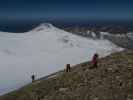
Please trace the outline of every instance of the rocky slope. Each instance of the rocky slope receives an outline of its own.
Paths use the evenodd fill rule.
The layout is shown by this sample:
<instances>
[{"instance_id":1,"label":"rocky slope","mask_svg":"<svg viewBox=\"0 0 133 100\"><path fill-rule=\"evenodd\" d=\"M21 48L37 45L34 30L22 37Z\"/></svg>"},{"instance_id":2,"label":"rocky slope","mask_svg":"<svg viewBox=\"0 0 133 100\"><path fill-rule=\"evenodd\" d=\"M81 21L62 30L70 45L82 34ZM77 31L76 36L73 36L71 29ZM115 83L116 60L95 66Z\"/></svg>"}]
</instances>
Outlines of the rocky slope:
<instances>
[{"instance_id":1,"label":"rocky slope","mask_svg":"<svg viewBox=\"0 0 133 100\"><path fill-rule=\"evenodd\" d=\"M133 30L131 29L130 28L126 26L116 25L89 25L83 26L85 25L81 26L83 25L80 26L80 25L75 26L77 25L74 26L69 26L71 27L67 26L69 27L64 27L64 30L68 31L72 33L84 33L88 31L89 30L95 32L102 32L100 31L105 32L107 32L113 34L125 34Z\"/></svg>"},{"instance_id":2,"label":"rocky slope","mask_svg":"<svg viewBox=\"0 0 133 100\"><path fill-rule=\"evenodd\" d=\"M84 26L80 26L76 25L78 26L66 27L63 29L74 34L89 38L93 38L94 37L90 34L96 34L94 35L95 37L95 38L99 39L101 36L101 32L108 33L108 36L107 33L105 39L107 39L117 45L121 47L131 49L133 48L133 43L132 45L133 39L130 39L128 36L128 34L132 33L133 35L133 28L131 27L124 26L120 25L101 25L97 26L99 25L94 26L92 25Z\"/></svg>"},{"instance_id":3,"label":"rocky slope","mask_svg":"<svg viewBox=\"0 0 133 100\"><path fill-rule=\"evenodd\" d=\"M96 69L90 69L91 63L89 62L82 63L77 65L72 68L71 72L67 73L65 71L61 71L36 81L18 90L2 96L1 95L0 100L133 100L133 50L125 50L125 51L117 53L115 53L99 60L99 67Z\"/></svg>"},{"instance_id":4,"label":"rocky slope","mask_svg":"<svg viewBox=\"0 0 133 100\"><path fill-rule=\"evenodd\" d=\"M133 36L133 32L123 27L124 28L120 27L115 27L111 26L113 27L108 28L110 27L71 27L65 28L63 29L74 34L82 36L87 38L100 39L101 39L102 36L103 38L103 34L101 33L107 33L105 34L104 35L104 39L106 39L121 47L129 49L132 49L133 47L133 43L132 45L133 39L130 38L131 35L131 37Z\"/></svg>"}]
</instances>

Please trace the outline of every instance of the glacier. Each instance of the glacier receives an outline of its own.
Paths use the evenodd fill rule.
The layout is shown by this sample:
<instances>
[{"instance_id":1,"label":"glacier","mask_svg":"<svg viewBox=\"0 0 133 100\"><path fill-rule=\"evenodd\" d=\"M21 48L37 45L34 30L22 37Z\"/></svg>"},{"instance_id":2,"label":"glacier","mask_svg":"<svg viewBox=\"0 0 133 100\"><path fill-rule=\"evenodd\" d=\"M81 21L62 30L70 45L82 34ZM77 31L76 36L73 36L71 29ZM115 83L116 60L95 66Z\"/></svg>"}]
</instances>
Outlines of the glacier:
<instances>
[{"instance_id":1,"label":"glacier","mask_svg":"<svg viewBox=\"0 0 133 100\"><path fill-rule=\"evenodd\" d=\"M0 95L11 91L19 88L31 82L30 76L35 73L36 77L36 78L40 78L44 76L65 68L66 63L73 65L86 61L90 60L93 54L97 52L102 57L106 56L114 52L117 52L123 50L123 48L117 46L111 42L105 39L101 39L93 40L95 39L81 37L65 31L56 27L51 24L47 23L43 23L36 28L24 33L16 33L0 32Z\"/></svg>"}]
</instances>

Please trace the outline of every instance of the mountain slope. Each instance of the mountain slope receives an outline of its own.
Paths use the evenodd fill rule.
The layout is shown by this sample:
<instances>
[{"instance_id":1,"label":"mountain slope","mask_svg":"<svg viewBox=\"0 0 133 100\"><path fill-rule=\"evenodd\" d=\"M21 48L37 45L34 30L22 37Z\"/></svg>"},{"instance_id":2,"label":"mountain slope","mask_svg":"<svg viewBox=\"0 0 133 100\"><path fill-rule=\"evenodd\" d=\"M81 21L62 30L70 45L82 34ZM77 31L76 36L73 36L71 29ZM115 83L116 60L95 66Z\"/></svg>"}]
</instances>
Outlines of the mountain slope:
<instances>
[{"instance_id":1,"label":"mountain slope","mask_svg":"<svg viewBox=\"0 0 133 100\"><path fill-rule=\"evenodd\" d=\"M19 88L24 85L30 82L30 77L33 73L36 75L36 79L41 77L57 71L63 69L66 64L69 63L72 65L74 65L81 62L90 60L92 56L95 52L99 53L101 57L105 56L113 52L115 52L123 50L124 49L120 48L114 44L107 40L97 40L89 39L77 36L62 30L53 26L53 25L44 23L46 24L42 24L38 27L28 32L24 33L8 33L0 32L0 80L2 80L0 83L0 94L6 93L12 90Z\"/></svg>"},{"instance_id":2,"label":"mountain slope","mask_svg":"<svg viewBox=\"0 0 133 100\"><path fill-rule=\"evenodd\" d=\"M62 71L57 73L54 75L46 79L41 79L18 90L10 93L6 95L0 97L0 100L132 100L133 98L133 77L132 79L133 71L133 50L129 50L118 53L115 53L99 60L99 67L96 69L89 69L90 65L91 66L90 62L87 62L83 63L73 66L72 71L68 73Z\"/></svg>"}]
</instances>

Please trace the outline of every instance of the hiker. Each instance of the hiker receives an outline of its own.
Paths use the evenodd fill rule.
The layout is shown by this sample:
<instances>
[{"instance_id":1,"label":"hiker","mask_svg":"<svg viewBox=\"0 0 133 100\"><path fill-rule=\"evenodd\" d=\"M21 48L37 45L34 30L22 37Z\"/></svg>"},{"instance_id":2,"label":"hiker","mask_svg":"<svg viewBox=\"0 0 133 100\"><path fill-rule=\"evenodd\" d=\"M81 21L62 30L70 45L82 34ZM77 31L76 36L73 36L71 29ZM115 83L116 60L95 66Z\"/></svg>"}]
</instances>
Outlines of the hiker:
<instances>
[{"instance_id":1,"label":"hiker","mask_svg":"<svg viewBox=\"0 0 133 100\"><path fill-rule=\"evenodd\" d=\"M100 56L96 53L95 53L92 59L92 67L90 68L97 68L98 66L98 56Z\"/></svg>"},{"instance_id":2,"label":"hiker","mask_svg":"<svg viewBox=\"0 0 133 100\"><path fill-rule=\"evenodd\" d=\"M35 81L35 77L34 73L31 77L33 83Z\"/></svg>"},{"instance_id":3,"label":"hiker","mask_svg":"<svg viewBox=\"0 0 133 100\"><path fill-rule=\"evenodd\" d=\"M66 67L66 72L70 72L71 69L70 64L67 64Z\"/></svg>"}]
</instances>

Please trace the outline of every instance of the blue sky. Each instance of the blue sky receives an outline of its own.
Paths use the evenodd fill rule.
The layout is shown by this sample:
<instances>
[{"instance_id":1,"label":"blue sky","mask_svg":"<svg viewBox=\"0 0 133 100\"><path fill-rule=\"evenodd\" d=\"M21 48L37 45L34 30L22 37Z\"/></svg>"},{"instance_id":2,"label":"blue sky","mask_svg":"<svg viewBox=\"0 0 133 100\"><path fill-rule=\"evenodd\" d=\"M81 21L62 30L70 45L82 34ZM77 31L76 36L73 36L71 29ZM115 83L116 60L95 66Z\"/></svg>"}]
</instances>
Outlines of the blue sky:
<instances>
[{"instance_id":1,"label":"blue sky","mask_svg":"<svg viewBox=\"0 0 133 100\"><path fill-rule=\"evenodd\" d=\"M133 0L0 0L0 20L6 21L19 20L55 20L53 19L60 20L66 19L75 20L132 20L133 22Z\"/></svg>"}]
</instances>

